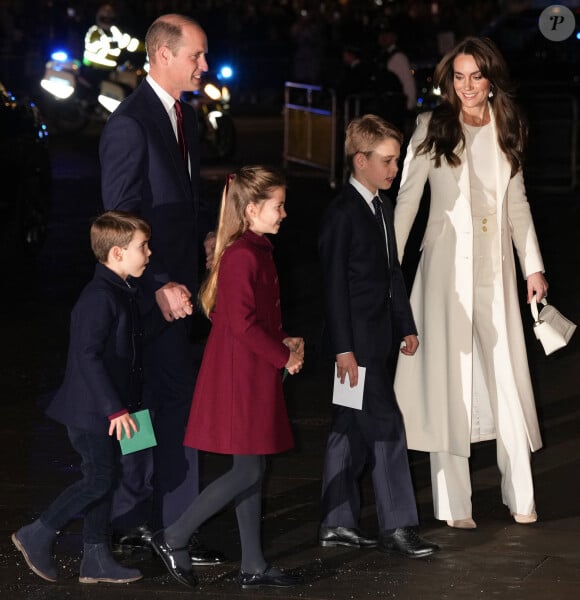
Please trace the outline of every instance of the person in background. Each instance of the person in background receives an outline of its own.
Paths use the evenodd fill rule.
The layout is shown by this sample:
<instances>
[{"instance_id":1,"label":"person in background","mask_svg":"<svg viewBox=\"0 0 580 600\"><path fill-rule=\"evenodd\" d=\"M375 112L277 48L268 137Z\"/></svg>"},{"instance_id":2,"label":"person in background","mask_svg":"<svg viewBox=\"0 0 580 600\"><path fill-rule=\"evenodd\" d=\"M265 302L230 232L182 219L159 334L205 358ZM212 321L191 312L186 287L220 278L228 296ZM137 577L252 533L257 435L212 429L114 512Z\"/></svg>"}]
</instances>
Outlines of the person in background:
<instances>
[{"instance_id":1,"label":"person in background","mask_svg":"<svg viewBox=\"0 0 580 600\"><path fill-rule=\"evenodd\" d=\"M341 54L342 66L336 85L339 101L343 101L346 97L352 94L359 94L367 92L372 89L371 77L372 71L372 67L369 61L364 58L361 48L358 45L351 43L343 45Z\"/></svg>"},{"instance_id":2,"label":"person in background","mask_svg":"<svg viewBox=\"0 0 580 600\"><path fill-rule=\"evenodd\" d=\"M435 69L434 84L442 90L442 103L433 112L420 115L407 152L395 212L395 229L398 251L401 260L427 181L430 187L430 207L419 264L410 299L422 344L413 360L401 356L396 370L395 389L404 416L410 449L429 451L435 517L456 528L475 529L472 511L469 459L472 443L496 438L498 467L501 473L502 500L517 523L534 523L537 518L529 453L542 445L527 361L516 280L515 247L527 287L527 302L535 294L539 302L546 294L548 286L521 171L527 130L513 98L506 63L491 39L468 36L444 56Z\"/></svg>"},{"instance_id":3,"label":"person in background","mask_svg":"<svg viewBox=\"0 0 580 600\"><path fill-rule=\"evenodd\" d=\"M152 261L143 279L143 310L157 303L167 321L178 321L150 344L145 351L144 407L151 409L158 444L152 451L146 450L124 457L120 483L114 497L112 519L115 542L122 546L149 545L152 528L157 529L175 521L198 492L198 458L195 449L184 447L182 441L195 382L196 371L191 338L191 303L184 303L183 298L197 297L199 277L207 258L200 258L206 233L212 229L208 208L200 194L199 141L196 116L192 107L180 101L181 92L199 90L204 72L208 71L206 35L198 23L187 16L169 14L159 17L150 27L145 38L151 67L148 76L114 112L106 123L100 140L101 184L105 208L127 210L141 215L150 222L155 232ZM193 535L190 544L192 564L215 564L224 560L223 555L206 547L197 535Z\"/></svg>"},{"instance_id":4,"label":"person in background","mask_svg":"<svg viewBox=\"0 0 580 600\"><path fill-rule=\"evenodd\" d=\"M122 32L116 24L117 16L114 6L108 2L100 5L96 14L95 23L86 32L84 45L83 64L98 69L103 69L109 71L117 67L122 51L135 52L144 49L142 42L128 34Z\"/></svg>"},{"instance_id":5,"label":"person in background","mask_svg":"<svg viewBox=\"0 0 580 600\"><path fill-rule=\"evenodd\" d=\"M98 90L98 85L110 76L111 72L117 68L123 52L127 53L144 52L144 46L142 42L128 34L122 32L116 24L117 16L114 6L110 2L99 5L96 15L95 22L88 30L85 35L82 65L83 64L82 74L95 90Z\"/></svg>"},{"instance_id":6,"label":"person in background","mask_svg":"<svg viewBox=\"0 0 580 600\"><path fill-rule=\"evenodd\" d=\"M418 346L415 326L396 251L390 203L383 190L390 188L397 174L402 132L376 115L365 115L351 121L346 130L345 153L351 172L351 178L324 214L319 239L319 247L325 293L325 341L336 362L336 375L342 385L358 386L360 365L366 368L361 410L334 404L323 470L322 493L322 520L319 532L319 542L322 547L344 546L356 548L375 548L386 553L397 553L410 558L429 556L438 549L437 545L423 539L417 534L418 515L409 467L404 426L389 374L388 364L392 349L400 346L402 355L412 357ZM379 529L378 540L363 535L359 530L360 506L359 478L366 464L371 467Z\"/></svg>"},{"instance_id":7,"label":"person in background","mask_svg":"<svg viewBox=\"0 0 580 600\"><path fill-rule=\"evenodd\" d=\"M389 20L383 20L379 25L377 36L377 43L379 52L376 61L379 68L394 74L399 80L402 90L406 100L406 109L409 113L413 114L417 106L417 89L412 67L409 58L398 45L398 35L394 23Z\"/></svg>"},{"instance_id":8,"label":"person in background","mask_svg":"<svg viewBox=\"0 0 580 600\"><path fill-rule=\"evenodd\" d=\"M64 382L46 409L48 416L66 425L70 442L81 458L82 478L66 488L34 522L21 528L12 535L12 540L33 572L43 579L53 582L57 581L57 566L53 553L53 546L61 530L80 514L84 514L83 549L79 581L85 583L109 582L119 584L139 580L142 576L138 570L122 566L114 560L110 547L111 494L118 474L119 443L123 433L130 438L138 426L128 412L140 407L142 378L141 359L145 334L152 334L155 321L163 326L162 316L155 306L148 319L149 328L141 320L137 302L138 289L133 279L142 277L151 255L148 245L151 232L148 223L133 215L118 211L103 213L93 222L90 233L92 250L98 262L92 281L84 288L71 313L70 341Z\"/></svg>"},{"instance_id":9,"label":"person in background","mask_svg":"<svg viewBox=\"0 0 580 600\"><path fill-rule=\"evenodd\" d=\"M191 534L209 518L232 501L235 508L241 540L242 556L238 581L242 588L271 587L289 587L302 582L300 577L282 572L264 559L261 542L262 484L265 467L265 455L286 451L294 445L282 389L282 368L291 375L300 371L304 358L304 342L302 338L288 336L282 328L278 278L272 254L272 245L265 234L277 234L285 216L285 180L281 174L260 166L247 166L229 176L222 198L213 265L200 293L201 305L212 324L193 398L185 439L185 446L232 456L232 468L205 488L173 523L153 535L151 543L163 560L170 574L181 584L192 587L197 583L187 551L187 544Z\"/></svg>"}]
</instances>

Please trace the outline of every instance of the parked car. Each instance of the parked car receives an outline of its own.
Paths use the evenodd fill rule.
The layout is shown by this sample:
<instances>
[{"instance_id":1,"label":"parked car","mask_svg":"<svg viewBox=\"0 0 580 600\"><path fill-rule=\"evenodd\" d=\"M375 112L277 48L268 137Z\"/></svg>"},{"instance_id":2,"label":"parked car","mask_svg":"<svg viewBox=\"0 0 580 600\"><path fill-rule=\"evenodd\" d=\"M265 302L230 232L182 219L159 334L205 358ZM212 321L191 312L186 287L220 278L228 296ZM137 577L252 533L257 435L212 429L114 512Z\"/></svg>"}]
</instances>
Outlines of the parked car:
<instances>
[{"instance_id":1,"label":"parked car","mask_svg":"<svg viewBox=\"0 0 580 600\"><path fill-rule=\"evenodd\" d=\"M50 198L51 171L47 129L39 110L34 103L26 99L18 99L0 83L0 171L2 175L0 182L2 193L0 193L0 234L3 247L16 248L32 253L37 252L45 239L49 214Z\"/></svg>"}]
</instances>

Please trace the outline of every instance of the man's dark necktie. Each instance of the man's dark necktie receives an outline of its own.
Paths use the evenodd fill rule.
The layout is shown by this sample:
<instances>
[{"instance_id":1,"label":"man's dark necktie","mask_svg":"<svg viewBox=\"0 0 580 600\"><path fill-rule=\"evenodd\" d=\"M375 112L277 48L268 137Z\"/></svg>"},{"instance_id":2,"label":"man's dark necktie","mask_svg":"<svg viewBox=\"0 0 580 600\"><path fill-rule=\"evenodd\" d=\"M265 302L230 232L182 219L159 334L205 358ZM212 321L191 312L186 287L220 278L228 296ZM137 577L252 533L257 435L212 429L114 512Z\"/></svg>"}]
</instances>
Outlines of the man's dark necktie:
<instances>
[{"instance_id":1,"label":"man's dark necktie","mask_svg":"<svg viewBox=\"0 0 580 600\"><path fill-rule=\"evenodd\" d=\"M188 152L187 145L184 134L183 123L183 118L182 109L180 101L175 101L175 108L177 119L177 132L178 142L182 156L186 166L188 166Z\"/></svg>"}]
</instances>

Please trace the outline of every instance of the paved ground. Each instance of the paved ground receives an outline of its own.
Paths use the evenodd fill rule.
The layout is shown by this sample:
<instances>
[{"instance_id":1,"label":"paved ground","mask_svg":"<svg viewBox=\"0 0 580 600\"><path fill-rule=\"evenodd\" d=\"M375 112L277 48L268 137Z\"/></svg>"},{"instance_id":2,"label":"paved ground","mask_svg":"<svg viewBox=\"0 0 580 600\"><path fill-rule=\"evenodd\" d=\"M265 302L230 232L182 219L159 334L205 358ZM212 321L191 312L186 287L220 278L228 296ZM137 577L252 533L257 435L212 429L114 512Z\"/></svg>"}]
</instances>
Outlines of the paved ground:
<instances>
[{"instance_id":1,"label":"paved ground","mask_svg":"<svg viewBox=\"0 0 580 600\"><path fill-rule=\"evenodd\" d=\"M288 196L288 218L275 242L288 330L307 337L307 366L299 376L287 379L286 392L297 441L296 450L270 460L264 511L264 546L267 557L275 563L304 573L305 586L288 591L269 590L242 592L233 579L238 569L239 543L233 511L226 510L203 527L204 538L228 554L232 561L221 567L199 569L201 584L194 592L173 582L156 559L144 554L131 560L143 570L145 580L129 586L78 584L79 523L64 531L56 548L62 576L57 585L44 582L31 573L9 541L10 533L36 516L65 484L78 476L78 464L61 427L45 420L34 404L39 394L59 384L64 366L69 310L80 288L93 270L86 237L88 219L99 210L95 135L88 134L71 140L54 139L54 206L48 243L40 257L33 261L16 256L0 257L3 279L0 320L4 356L0 362L0 482L0 597L15 600L107 599L246 598L362 599L366 598L441 599L509 598L515 600L578 599L580 592L580 338L579 334L565 351L546 358L533 336L527 306L522 309L545 446L533 459L540 521L532 526L515 525L501 503L493 442L476 446L473 459L474 516L480 526L474 531L455 531L433 520L427 460L423 453L410 453L423 534L441 545L442 551L430 559L413 560L345 549L321 549L316 544L319 510L320 470L329 421L330 370L316 358L321 319L319 278L314 239L321 211L333 194L322 175L302 168L292 168ZM549 297L566 315L580 323L580 255L575 244L580 223L579 193L551 194L529 190L552 290ZM279 164L282 144L280 119L239 121L242 152L238 152L235 163L261 161ZM217 201L224 174L234 165L204 165L206 192ZM376 528L369 477L365 477L363 527L373 533ZM225 458L205 455L202 468L206 482L228 466ZM412 252L406 275L413 276Z\"/></svg>"}]
</instances>

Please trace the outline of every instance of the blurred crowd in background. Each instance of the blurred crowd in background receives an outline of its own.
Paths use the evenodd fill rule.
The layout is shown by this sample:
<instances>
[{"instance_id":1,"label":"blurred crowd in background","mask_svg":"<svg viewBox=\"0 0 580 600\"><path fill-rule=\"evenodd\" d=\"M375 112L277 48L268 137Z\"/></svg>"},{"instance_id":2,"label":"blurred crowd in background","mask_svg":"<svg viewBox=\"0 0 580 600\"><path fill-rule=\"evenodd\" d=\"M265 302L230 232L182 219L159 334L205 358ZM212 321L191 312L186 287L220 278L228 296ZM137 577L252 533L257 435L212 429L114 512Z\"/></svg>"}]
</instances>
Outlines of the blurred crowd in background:
<instances>
[{"instance_id":1,"label":"blurred crowd in background","mask_svg":"<svg viewBox=\"0 0 580 600\"><path fill-rule=\"evenodd\" d=\"M200 22L208 34L210 68L224 61L232 61L244 85L238 91L238 101L242 100L244 94L257 95L260 90L262 101L267 101L268 89L274 95L287 80L331 86L340 76L343 49L347 46L357 48L363 55L372 56L377 50L377 31L386 24L396 30L399 46L415 66L434 65L445 51L464 35L483 33L496 20L538 6L538 2L522 0L119 0L114 3L122 30L142 39L150 23L161 13L177 12L191 15ZM93 22L100 2L73 0L0 0L0 78L15 89L24 90L39 79L45 62L54 49L64 47L75 56L82 57L84 34Z\"/></svg>"}]
</instances>

